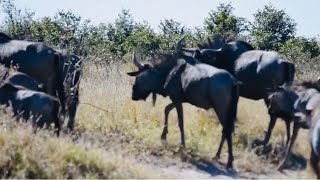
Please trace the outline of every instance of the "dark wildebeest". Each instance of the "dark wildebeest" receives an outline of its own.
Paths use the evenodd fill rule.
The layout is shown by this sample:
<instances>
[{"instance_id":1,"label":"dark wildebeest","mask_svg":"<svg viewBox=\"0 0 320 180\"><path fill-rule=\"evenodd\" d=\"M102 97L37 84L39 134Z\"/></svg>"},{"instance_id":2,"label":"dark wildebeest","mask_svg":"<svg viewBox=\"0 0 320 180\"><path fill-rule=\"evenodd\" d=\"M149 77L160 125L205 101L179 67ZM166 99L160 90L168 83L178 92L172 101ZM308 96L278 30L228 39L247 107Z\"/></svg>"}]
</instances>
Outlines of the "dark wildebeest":
<instances>
[{"instance_id":1,"label":"dark wildebeest","mask_svg":"<svg viewBox=\"0 0 320 180\"><path fill-rule=\"evenodd\" d=\"M11 65L17 66L17 70L27 74L37 81L45 85L47 93L53 96L57 96L57 91L61 103L62 109L64 112L65 101L65 97L63 87L62 69L59 68L60 61L60 54L51 48L47 46L41 42L36 42L20 40L15 40L5 34L0 32L0 64L4 65L7 67L13 66Z\"/></svg>"},{"instance_id":2,"label":"dark wildebeest","mask_svg":"<svg viewBox=\"0 0 320 180\"><path fill-rule=\"evenodd\" d=\"M22 118L26 120L31 119L33 122L33 124L41 128L46 124L47 125L54 123L57 130L57 134L59 135L60 128L60 124L59 113L60 103L58 99L54 97L42 92L38 92L40 83L38 83L29 76L25 74L19 72L17 73L12 73L5 79L1 78L2 80L0 84L0 105L11 105L14 115L18 119Z\"/></svg>"},{"instance_id":3,"label":"dark wildebeest","mask_svg":"<svg viewBox=\"0 0 320 180\"><path fill-rule=\"evenodd\" d=\"M295 69L294 64L287 60L278 53L271 51L254 50L254 48L249 44L243 41L230 41L230 42L223 44L221 48L217 49L204 49L198 50L183 48L184 50L194 52L194 58L200 61L228 71L243 83L240 87L240 96L254 100L264 99L267 106L268 104L267 91L277 86L280 86L284 84L291 84L294 79ZM276 120L271 118L270 119L268 130L263 141L258 143L265 145L270 141L271 131ZM213 44L209 40L209 44Z\"/></svg>"},{"instance_id":4,"label":"dark wildebeest","mask_svg":"<svg viewBox=\"0 0 320 180\"><path fill-rule=\"evenodd\" d=\"M309 141L311 148L310 162L311 166L316 174L318 180L319 178L320 180L320 107L318 104L318 107L309 114L304 114L307 119L309 119L309 121L311 121L310 125L310 129L308 135Z\"/></svg>"},{"instance_id":5,"label":"dark wildebeest","mask_svg":"<svg viewBox=\"0 0 320 180\"><path fill-rule=\"evenodd\" d=\"M137 76L133 86L132 99L135 100L144 100L152 93L156 93L165 96L169 96L172 101L173 102L165 107L165 122L163 131L161 138L165 141L167 133L168 115L173 108L176 108L178 116L178 122L181 135L181 147L185 148L185 143L183 121L183 110L182 103L187 102L201 108L207 109L214 108L219 120L223 127L221 141L216 156L218 158L225 140L227 140L228 148L228 157L227 168L233 168L232 135L234 127L234 122L236 118L238 98L239 83L231 74L224 70L213 67L197 61L191 57L182 57L179 55L162 55L158 58L152 60L154 66L146 65L141 65L133 53L133 62L140 69L136 72L131 72L127 74L131 76Z\"/></svg>"},{"instance_id":6,"label":"dark wildebeest","mask_svg":"<svg viewBox=\"0 0 320 180\"><path fill-rule=\"evenodd\" d=\"M278 167L279 171L283 169L286 161L293 145L298 134L298 130L302 127L302 128L306 129L310 127L310 121L307 121L304 114L310 114L311 111L320 105L320 94L318 90L313 88L309 88L302 85L307 83L303 83L301 84L296 84L292 86L286 86L277 88L277 90L269 95L269 102L268 110L271 117L275 119L278 117L280 117L285 120L287 127L287 146L285 156L283 160ZM290 123L293 122L294 124L292 136L290 138Z\"/></svg>"},{"instance_id":7,"label":"dark wildebeest","mask_svg":"<svg viewBox=\"0 0 320 180\"><path fill-rule=\"evenodd\" d=\"M28 75L24 73L16 71L13 71L6 67L2 65L0 65L0 86L5 83L7 83L19 86L24 88L25 89L36 91L40 91L45 92L45 90L42 84L41 84L32 78Z\"/></svg>"},{"instance_id":8,"label":"dark wildebeest","mask_svg":"<svg viewBox=\"0 0 320 180\"><path fill-rule=\"evenodd\" d=\"M70 130L73 130L74 126L74 121L77 109L79 102L79 91L80 81L82 73L82 62L79 57L72 53L67 50L63 49L64 50L60 50L56 51L59 52L62 58L64 63L62 68L63 70L63 75L64 83L63 81L65 96L66 94L66 110L69 118L67 126Z\"/></svg>"}]
</instances>

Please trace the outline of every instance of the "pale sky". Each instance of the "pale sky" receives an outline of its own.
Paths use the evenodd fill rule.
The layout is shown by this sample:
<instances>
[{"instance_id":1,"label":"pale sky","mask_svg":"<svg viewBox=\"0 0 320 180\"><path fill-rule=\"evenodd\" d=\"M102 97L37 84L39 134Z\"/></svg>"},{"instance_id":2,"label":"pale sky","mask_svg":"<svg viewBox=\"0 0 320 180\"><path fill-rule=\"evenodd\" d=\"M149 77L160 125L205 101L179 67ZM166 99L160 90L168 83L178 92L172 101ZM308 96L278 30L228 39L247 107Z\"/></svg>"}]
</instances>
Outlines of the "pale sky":
<instances>
[{"instance_id":1,"label":"pale sky","mask_svg":"<svg viewBox=\"0 0 320 180\"><path fill-rule=\"evenodd\" d=\"M36 12L36 17L48 16L52 16L56 13L58 9L70 10L86 19L91 19L93 24L113 22L122 9L129 9L135 20L139 22L146 20L154 29L159 25L160 21L166 18L175 20L188 27L201 26L205 17L207 17L210 10L215 10L219 3L230 3L235 9L234 13L238 16L243 17L251 21L253 20L253 15L257 10L270 3L278 9L284 9L287 14L297 22L297 36L315 37L320 35L320 0L196 0L123 0L16 0L16 4L21 8L27 8Z\"/></svg>"}]
</instances>

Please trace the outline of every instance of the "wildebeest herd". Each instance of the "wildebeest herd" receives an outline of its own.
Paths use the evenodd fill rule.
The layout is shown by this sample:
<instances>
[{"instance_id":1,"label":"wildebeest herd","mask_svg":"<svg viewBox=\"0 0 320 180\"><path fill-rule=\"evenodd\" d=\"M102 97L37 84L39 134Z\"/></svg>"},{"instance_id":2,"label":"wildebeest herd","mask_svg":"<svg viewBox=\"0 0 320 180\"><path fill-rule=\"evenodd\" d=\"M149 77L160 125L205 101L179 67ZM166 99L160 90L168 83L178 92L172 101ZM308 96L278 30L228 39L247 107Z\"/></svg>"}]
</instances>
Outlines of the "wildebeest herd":
<instances>
[{"instance_id":1,"label":"wildebeest herd","mask_svg":"<svg viewBox=\"0 0 320 180\"><path fill-rule=\"evenodd\" d=\"M278 167L279 171L283 169L288 156L296 138L300 127L310 129L309 139L312 150L311 157L311 164L320 179L319 143L320 121L320 85L318 80L312 81L294 82L295 69L294 64L276 52L270 51L255 50L251 45L243 41L234 40L226 42L221 40L221 36L216 36L213 43L209 37L207 47L199 44L197 48L183 48L183 38L177 43L176 52L171 54L158 55L151 58L151 65L147 64L141 65L133 52L133 62L138 67L138 71L127 73L131 76L137 76L133 87L132 100L144 100L152 93L155 99L155 94L159 94L163 96L169 96L172 102L165 107L165 116L164 127L161 139L166 140L168 121L168 114L175 107L178 115L178 120L181 136L181 147L185 147L182 103L187 102L201 108L208 109L213 108L223 128L220 144L217 152L215 158L219 158L224 141L227 140L228 146L228 157L227 168L233 168L232 134L237 112L237 105L239 96L255 100L264 99L266 105L270 116L270 123L264 139L255 143L266 146L270 138L272 130L278 117L285 120L287 128L287 145L285 157ZM290 125L292 121L294 125L292 136L290 134Z\"/></svg>"},{"instance_id":2,"label":"wildebeest herd","mask_svg":"<svg viewBox=\"0 0 320 180\"><path fill-rule=\"evenodd\" d=\"M74 120L79 99L79 85L81 73L81 60L75 55L65 50L56 50L47 46L43 43L23 40L15 40L3 33L0 33L0 62L1 66L0 81L0 105L11 105L16 119L32 119L37 127L42 127L46 124L54 123L58 134L61 128L62 117L69 116L68 127L72 131L74 124ZM12 72L12 67L16 68L17 72Z\"/></svg>"},{"instance_id":3,"label":"wildebeest herd","mask_svg":"<svg viewBox=\"0 0 320 180\"><path fill-rule=\"evenodd\" d=\"M277 118L281 118L286 122L287 138L287 145L285 157L278 167L279 171L283 169L296 138L300 127L309 129L309 140L312 151L310 158L310 163L320 179L320 140L320 84L318 80L298 82L294 82L295 70L295 65L277 52L271 51L256 50L249 43L238 40L226 41L222 36L216 35L209 39L207 44L199 44L197 48L184 48L184 37L177 43L175 52L166 54L151 55L150 64L141 64L133 51L132 59L134 64L138 67L138 71L127 74L136 77L132 90L132 100L145 100L151 93L155 104L157 94L164 96L169 96L172 102L166 106L164 111L165 115L164 126L160 139L165 143L168 130L168 117L171 110L176 109L181 137L181 149L185 147L183 108L182 103L186 102L204 109L214 109L223 128L220 143L215 158L219 159L225 139L228 146L228 156L227 169L233 169L232 133L235 127L239 96L254 100L263 99L270 115L270 122L264 140L255 141L257 145L267 146ZM11 106L16 119L30 119L37 128L54 123L58 135L65 117L68 116L68 129L73 131L76 112L79 101L79 87L82 65L81 60L74 54L65 49L58 50L50 47L43 43L24 40L15 40L3 33L0 33L0 104ZM293 129L292 136L290 126L293 122ZM16 71L11 71L13 66Z\"/></svg>"}]
</instances>

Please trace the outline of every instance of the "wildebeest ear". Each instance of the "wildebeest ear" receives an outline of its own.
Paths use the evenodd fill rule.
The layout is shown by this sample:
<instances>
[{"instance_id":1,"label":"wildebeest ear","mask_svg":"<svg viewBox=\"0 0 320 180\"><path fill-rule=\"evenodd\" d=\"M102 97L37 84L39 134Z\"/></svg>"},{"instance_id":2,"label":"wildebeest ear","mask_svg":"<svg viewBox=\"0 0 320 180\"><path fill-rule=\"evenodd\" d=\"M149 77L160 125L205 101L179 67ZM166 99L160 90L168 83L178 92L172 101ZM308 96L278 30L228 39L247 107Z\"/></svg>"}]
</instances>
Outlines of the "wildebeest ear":
<instances>
[{"instance_id":1,"label":"wildebeest ear","mask_svg":"<svg viewBox=\"0 0 320 180\"><path fill-rule=\"evenodd\" d=\"M130 76L136 76L140 74L141 73L140 69L139 71L132 72L128 72L126 73Z\"/></svg>"},{"instance_id":2,"label":"wildebeest ear","mask_svg":"<svg viewBox=\"0 0 320 180\"><path fill-rule=\"evenodd\" d=\"M171 81L173 81L173 79L177 78L178 75L182 73L185 69L187 63L186 62L184 59L178 59L177 62L177 64L169 73L164 84L164 89L166 89Z\"/></svg>"},{"instance_id":3,"label":"wildebeest ear","mask_svg":"<svg viewBox=\"0 0 320 180\"><path fill-rule=\"evenodd\" d=\"M152 67L148 64L144 64L141 70L140 68L138 71L132 72L128 72L126 73L130 76L136 76L140 74L142 72Z\"/></svg>"}]
</instances>

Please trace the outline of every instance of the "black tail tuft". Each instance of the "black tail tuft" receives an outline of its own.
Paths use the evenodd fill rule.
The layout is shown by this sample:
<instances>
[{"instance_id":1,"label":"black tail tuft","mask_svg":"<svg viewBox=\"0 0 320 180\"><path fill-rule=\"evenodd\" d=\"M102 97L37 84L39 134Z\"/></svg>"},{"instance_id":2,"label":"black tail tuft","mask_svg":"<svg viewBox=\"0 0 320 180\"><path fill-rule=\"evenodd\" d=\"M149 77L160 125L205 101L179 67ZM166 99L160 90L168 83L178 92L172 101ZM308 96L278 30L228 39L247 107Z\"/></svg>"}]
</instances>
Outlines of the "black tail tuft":
<instances>
[{"instance_id":1,"label":"black tail tuft","mask_svg":"<svg viewBox=\"0 0 320 180\"><path fill-rule=\"evenodd\" d=\"M58 137L60 134L61 126L62 122L60 118L60 104L57 100L56 102L55 100L53 109L52 113L52 115L54 122L55 126L55 130Z\"/></svg>"},{"instance_id":2,"label":"black tail tuft","mask_svg":"<svg viewBox=\"0 0 320 180\"><path fill-rule=\"evenodd\" d=\"M289 85L292 84L293 80L294 82L295 68L294 64L288 61L285 61L284 64L285 71L284 72L284 81L285 79L284 83L289 84Z\"/></svg>"},{"instance_id":3,"label":"black tail tuft","mask_svg":"<svg viewBox=\"0 0 320 180\"><path fill-rule=\"evenodd\" d=\"M64 90L64 84L63 72L62 67L60 67L61 60L60 58L60 54L56 53L55 56L55 72L57 81L57 85L58 95L60 101L61 107L61 111L62 115L65 115L65 108L66 96Z\"/></svg>"},{"instance_id":4,"label":"black tail tuft","mask_svg":"<svg viewBox=\"0 0 320 180\"><path fill-rule=\"evenodd\" d=\"M240 84L237 83L233 85L231 94L232 98L230 104L228 113L229 111L229 116L228 120L232 122L227 122L229 123L233 126L229 127L231 128L233 133L234 129L235 124L234 124L237 119L237 110L238 102L239 98Z\"/></svg>"}]
</instances>

